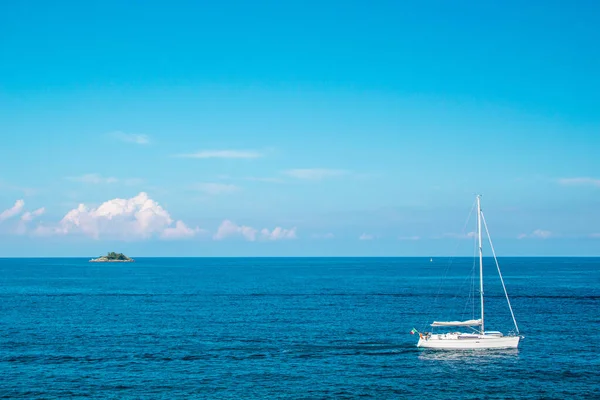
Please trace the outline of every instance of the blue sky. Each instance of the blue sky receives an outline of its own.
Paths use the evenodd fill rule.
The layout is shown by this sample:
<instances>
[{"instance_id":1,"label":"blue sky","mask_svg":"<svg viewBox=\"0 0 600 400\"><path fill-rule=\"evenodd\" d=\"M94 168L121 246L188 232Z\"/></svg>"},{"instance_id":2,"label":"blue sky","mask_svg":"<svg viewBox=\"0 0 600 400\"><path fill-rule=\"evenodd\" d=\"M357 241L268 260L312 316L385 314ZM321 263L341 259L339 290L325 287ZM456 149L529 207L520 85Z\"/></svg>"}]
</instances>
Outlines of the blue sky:
<instances>
[{"instance_id":1,"label":"blue sky","mask_svg":"<svg viewBox=\"0 0 600 400\"><path fill-rule=\"evenodd\" d=\"M89 256L115 249L139 256L424 255L471 254L472 242L463 238L475 225L462 229L476 193L482 193L487 218L498 253L505 255L600 255L600 75L600 34L596 25L600 7L596 2L463 2L455 3L427 1L410 4L395 2L217 2L58 2L22 1L0 5L0 256Z\"/></svg>"}]
</instances>

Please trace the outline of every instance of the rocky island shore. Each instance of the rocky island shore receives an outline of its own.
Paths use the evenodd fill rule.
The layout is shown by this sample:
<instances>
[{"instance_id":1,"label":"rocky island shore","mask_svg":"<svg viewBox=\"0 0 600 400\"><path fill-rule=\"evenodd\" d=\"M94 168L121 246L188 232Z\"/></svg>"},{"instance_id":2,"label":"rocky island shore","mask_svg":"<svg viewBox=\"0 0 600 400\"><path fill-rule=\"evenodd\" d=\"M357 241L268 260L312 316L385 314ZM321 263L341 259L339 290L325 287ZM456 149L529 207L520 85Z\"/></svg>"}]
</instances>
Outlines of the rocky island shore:
<instances>
[{"instance_id":1,"label":"rocky island shore","mask_svg":"<svg viewBox=\"0 0 600 400\"><path fill-rule=\"evenodd\" d=\"M134 262L134 260L128 257L121 253L109 252L106 256L102 256L98 258L94 259L91 259L90 262Z\"/></svg>"}]
</instances>

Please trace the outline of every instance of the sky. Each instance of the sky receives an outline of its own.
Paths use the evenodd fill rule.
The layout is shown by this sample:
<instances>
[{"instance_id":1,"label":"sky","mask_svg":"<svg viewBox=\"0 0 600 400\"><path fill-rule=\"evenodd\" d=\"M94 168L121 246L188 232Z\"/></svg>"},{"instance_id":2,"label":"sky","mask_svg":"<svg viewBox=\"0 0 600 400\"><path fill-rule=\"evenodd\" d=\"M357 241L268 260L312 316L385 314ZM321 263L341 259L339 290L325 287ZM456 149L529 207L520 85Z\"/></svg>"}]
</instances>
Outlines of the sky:
<instances>
[{"instance_id":1,"label":"sky","mask_svg":"<svg viewBox=\"0 0 600 400\"><path fill-rule=\"evenodd\" d=\"M415 2L255 1L106 1L4 2L0 5L0 257L94 256L115 250L134 256L430 256L472 255L473 203L478 192L498 256L600 256L600 34L597 26L600 4L592 1Z\"/></svg>"}]
</instances>

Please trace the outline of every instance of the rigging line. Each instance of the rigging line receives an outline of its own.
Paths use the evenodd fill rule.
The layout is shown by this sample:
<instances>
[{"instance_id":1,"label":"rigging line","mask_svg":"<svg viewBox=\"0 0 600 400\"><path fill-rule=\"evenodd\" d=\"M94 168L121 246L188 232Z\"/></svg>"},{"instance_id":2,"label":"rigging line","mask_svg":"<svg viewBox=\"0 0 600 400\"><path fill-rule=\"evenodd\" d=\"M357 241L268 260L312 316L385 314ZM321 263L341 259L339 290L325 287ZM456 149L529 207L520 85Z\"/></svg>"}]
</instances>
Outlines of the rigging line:
<instances>
[{"instance_id":1,"label":"rigging line","mask_svg":"<svg viewBox=\"0 0 600 400\"><path fill-rule=\"evenodd\" d=\"M475 256L473 260L472 268L469 275L466 276L462 281L453 299L457 299L460 295L462 293L464 293L463 288L470 283L468 282L470 281L474 281L474 275L476 264ZM475 238L474 242L475 248L475 252L477 248L477 242ZM472 290L472 287L468 289ZM465 306L465 307L469 304L466 304ZM470 297L471 293L469 293Z\"/></svg>"},{"instance_id":2,"label":"rigging line","mask_svg":"<svg viewBox=\"0 0 600 400\"><path fill-rule=\"evenodd\" d=\"M461 318L464 319L475 319L473 318L467 318L466 316L468 311L467 311L472 302L473 296L473 294L470 290L469 293L464 305L461 315Z\"/></svg>"},{"instance_id":3,"label":"rigging line","mask_svg":"<svg viewBox=\"0 0 600 400\"><path fill-rule=\"evenodd\" d=\"M509 308L516 330L517 335L519 332L519 330L507 292L503 278L500 269L492 242L487 225L482 211L481 215L486 232L492 252L494 259L496 265L504 291Z\"/></svg>"},{"instance_id":4,"label":"rigging line","mask_svg":"<svg viewBox=\"0 0 600 400\"><path fill-rule=\"evenodd\" d=\"M473 253L474 254L473 259L472 268L469 276L464 280L466 281L470 279L471 283L468 297L463 309L462 314L463 318L465 316L467 308L470 304L472 306L472 310L471 319L475 319L475 314L474 310L475 304L475 277L476 259L477 245L477 241L478 240L474 239L473 244L474 244ZM461 284L461 289L463 287Z\"/></svg>"},{"instance_id":5,"label":"rigging line","mask_svg":"<svg viewBox=\"0 0 600 400\"><path fill-rule=\"evenodd\" d=\"M453 251L449 261L446 267L442 278L438 287L435 300L437 300L437 298L441 290L441 287L443 282L447 276L447 274L450 268L454 261L454 256L460 243L458 240L457 243ZM465 231L472 214L476 204L475 200L468 215L462 229L461 233L462 235Z\"/></svg>"},{"instance_id":6,"label":"rigging line","mask_svg":"<svg viewBox=\"0 0 600 400\"><path fill-rule=\"evenodd\" d=\"M463 288L467 287L469 286L470 276L467 276L462 282L459 289L456 295L452 298L453 302L457 301L459 297L459 293L464 293ZM463 318L465 315L467 309L470 304L471 300L471 292L469 291L463 307L463 309L461 313L461 318L466 319L468 318ZM472 270L471 273L473 272Z\"/></svg>"},{"instance_id":7,"label":"rigging line","mask_svg":"<svg viewBox=\"0 0 600 400\"><path fill-rule=\"evenodd\" d=\"M471 283L468 298L463 310L462 314L463 318L466 313L467 308L470 304L472 307L472 313L469 319L475 319L475 277L476 259L477 245L477 241L478 240L474 239L473 244L474 244L473 253L473 261L470 276L466 278L469 279L470 277Z\"/></svg>"},{"instance_id":8,"label":"rigging line","mask_svg":"<svg viewBox=\"0 0 600 400\"><path fill-rule=\"evenodd\" d=\"M457 240L457 243L452 253L451 254L450 259L444 271L443 275L440 280L436 294L434 298L433 305L431 303L427 309L431 312L432 306L436 304L441 290L442 285L446 278L450 268L454 261L455 255L460 244L460 241ZM473 203L469 213L466 219L462 229L461 234L465 234L464 233L469 222L474 209L476 205L476 199ZM423 328L428 325L426 320L422 326Z\"/></svg>"},{"instance_id":9,"label":"rigging line","mask_svg":"<svg viewBox=\"0 0 600 400\"><path fill-rule=\"evenodd\" d=\"M463 288L467 285L469 284L469 280L471 280L471 276L469 275L462 280L462 281L456 293L453 298L453 300L458 298L461 293L464 293ZM472 267L471 274L475 271L473 269Z\"/></svg>"},{"instance_id":10,"label":"rigging line","mask_svg":"<svg viewBox=\"0 0 600 400\"><path fill-rule=\"evenodd\" d=\"M461 283L456 293L453 298L453 299L457 299L461 293L465 293L463 291L464 286L468 284L469 280L473 280L474 279L474 275L476 264L476 259L475 259L477 248L477 238L473 238L474 250L474 256L473 261L472 268L469 275L466 276ZM470 292L469 295L470 297Z\"/></svg>"}]
</instances>

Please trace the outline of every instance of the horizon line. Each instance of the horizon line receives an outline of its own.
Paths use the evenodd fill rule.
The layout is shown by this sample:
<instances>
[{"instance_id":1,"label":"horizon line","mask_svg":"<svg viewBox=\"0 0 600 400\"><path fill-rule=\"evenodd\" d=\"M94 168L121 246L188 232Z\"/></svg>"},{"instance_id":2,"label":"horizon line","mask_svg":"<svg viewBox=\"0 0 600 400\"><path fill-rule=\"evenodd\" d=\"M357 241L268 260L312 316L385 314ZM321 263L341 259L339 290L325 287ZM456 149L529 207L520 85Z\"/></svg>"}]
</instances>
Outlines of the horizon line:
<instances>
[{"instance_id":1,"label":"horizon line","mask_svg":"<svg viewBox=\"0 0 600 400\"><path fill-rule=\"evenodd\" d=\"M208 259L221 258L225 259L230 258L316 258L425 258L433 259L438 258L473 258L473 256L461 256L439 255L437 256L135 256L140 259L175 258L185 258L192 259L201 258ZM600 258L600 255L507 255L503 256L498 256L495 258L581 258ZM12 256L1 256L0 260L7 259L85 259L99 257L95 255L93 256ZM485 256L482 258L493 258L493 256Z\"/></svg>"}]
</instances>

